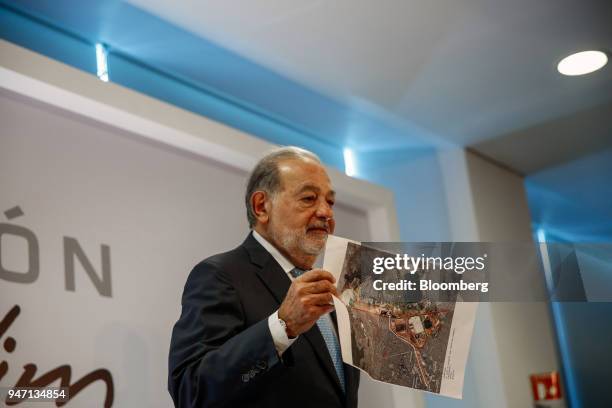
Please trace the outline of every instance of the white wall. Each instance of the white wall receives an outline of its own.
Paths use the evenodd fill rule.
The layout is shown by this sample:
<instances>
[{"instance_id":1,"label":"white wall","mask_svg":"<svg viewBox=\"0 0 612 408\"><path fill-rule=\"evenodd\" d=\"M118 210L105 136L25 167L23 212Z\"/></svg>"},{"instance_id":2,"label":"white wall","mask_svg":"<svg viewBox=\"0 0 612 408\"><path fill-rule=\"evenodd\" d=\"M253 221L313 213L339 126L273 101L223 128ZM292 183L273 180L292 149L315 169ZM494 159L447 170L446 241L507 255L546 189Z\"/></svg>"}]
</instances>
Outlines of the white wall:
<instances>
[{"instance_id":1,"label":"white wall","mask_svg":"<svg viewBox=\"0 0 612 408\"><path fill-rule=\"evenodd\" d=\"M243 201L247 173L230 168L69 114L63 114L43 105L0 92L1 131L0 136L0 208L4 211L18 205L25 214L9 223L27 228L35 234L39 246L40 274L34 282L25 284L1 280L0 313L5 314L15 304L22 308L17 324L7 333L18 340L18 348L7 359L10 369L2 384L15 384L24 364L34 362L40 367L39 375L61 364L71 364L75 381L97 367L111 371L115 387L115 406L171 406L166 390L167 354L171 329L179 314L180 297L188 272L200 259L237 246L248 232ZM102 274L101 245L108 245L110 253L111 296L101 296L85 273L80 262L76 262L75 292L66 290L63 236L76 238L98 275ZM23 273L29 269L28 248L18 235L2 234L1 262L5 269ZM366 213L340 204L336 211L340 233L365 239L371 237ZM96 385L78 395L71 404L75 406L100 406L102 386ZM42 347L41 337L50 348Z\"/></svg>"},{"instance_id":2,"label":"white wall","mask_svg":"<svg viewBox=\"0 0 612 408\"><path fill-rule=\"evenodd\" d=\"M517 407L531 406L532 402L529 374L560 369L556 355L552 321L547 303L480 303L469 360L463 401L450 401L435 397L427 397L427 406L431 408L444 407ZM448 210L452 239L456 241L475 241L494 242L515 241L522 242L531 241L530 218L522 178L471 153L458 149L441 151L440 158L448 198Z\"/></svg>"}]
</instances>

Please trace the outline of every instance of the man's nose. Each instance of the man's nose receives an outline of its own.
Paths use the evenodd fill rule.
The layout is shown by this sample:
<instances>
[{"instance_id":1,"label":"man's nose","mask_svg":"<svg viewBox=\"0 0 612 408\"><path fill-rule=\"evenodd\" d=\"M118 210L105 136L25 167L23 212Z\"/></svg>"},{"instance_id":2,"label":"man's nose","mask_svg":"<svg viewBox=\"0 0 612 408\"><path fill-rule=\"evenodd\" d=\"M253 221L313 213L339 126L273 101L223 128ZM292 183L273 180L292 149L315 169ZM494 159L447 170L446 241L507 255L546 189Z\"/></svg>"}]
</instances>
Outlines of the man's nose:
<instances>
[{"instance_id":1,"label":"man's nose","mask_svg":"<svg viewBox=\"0 0 612 408\"><path fill-rule=\"evenodd\" d=\"M324 200L320 202L317 208L316 216L319 218L332 219L334 215L333 212L332 206L325 200Z\"/></svg>"}]
</instances>

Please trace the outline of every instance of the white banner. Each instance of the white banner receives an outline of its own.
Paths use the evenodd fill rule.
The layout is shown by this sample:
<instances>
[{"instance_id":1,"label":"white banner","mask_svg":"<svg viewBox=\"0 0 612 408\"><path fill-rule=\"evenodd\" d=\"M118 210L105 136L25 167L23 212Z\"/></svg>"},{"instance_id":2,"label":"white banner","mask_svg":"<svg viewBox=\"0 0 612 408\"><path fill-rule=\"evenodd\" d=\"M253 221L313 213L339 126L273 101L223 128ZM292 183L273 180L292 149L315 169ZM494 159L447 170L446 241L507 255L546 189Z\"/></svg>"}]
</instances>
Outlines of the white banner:
<instances>
[{"instance_id":1,"label":"white banner","mask_svg":"<svg viewBox=\"0 0 612 408\"><path fill-rule=\"evenodd\" d=\"M243 197L247 173L122 131L6 91L0 92L0 288L0 389L19 386L42 387L68 387L71 394L70 407L170 407L172 402L167 390L167 362L171 330L180 312L180 299L187 274L196 263L213 254L231 249L240 244L248 232ZM335 214L340 231L367 237L368 224L364 213L340 206ZM55 406L53 401L34 403L39 408Z\"/></svg>"}]
</instances>

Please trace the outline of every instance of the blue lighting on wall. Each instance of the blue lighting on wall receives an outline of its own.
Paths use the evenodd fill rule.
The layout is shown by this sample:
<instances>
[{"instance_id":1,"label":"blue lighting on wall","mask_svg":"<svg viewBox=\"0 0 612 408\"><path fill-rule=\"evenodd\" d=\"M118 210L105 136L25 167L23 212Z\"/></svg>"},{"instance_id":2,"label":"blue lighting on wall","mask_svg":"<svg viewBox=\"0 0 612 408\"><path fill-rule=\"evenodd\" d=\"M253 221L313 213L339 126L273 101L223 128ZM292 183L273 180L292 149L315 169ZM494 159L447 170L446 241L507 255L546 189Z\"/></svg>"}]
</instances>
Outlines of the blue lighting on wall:
<instances>
[{"instance_id":1,"label":"blue lighting on wall","mask_svg":"<svg viewBox=\"0 0 612 408\"><path fill-rule=\"evenodd\" d=\"M109 79L118 84L240 130L278 145L296 145L317 153L324 163L344 172L342 147L319 135L341 135L346 126L336 120L350 116L343 106L192 34L180 29L125 2L100 0L85 2L62 0L51 2L28 0L17 2L0 0L0 38L90 73L103 80ZM104 70L103 56L107 57ZM262 99L268 104L258 104Z\"/></svg>"},{"instance_id":2,"label":"blue lighting on wall","mask_svg":"<svg viewBox=\"0 0 612 408\"><path fill-rule=\"evenodd\" d=\"M612 149L607 149L526 177L525 185L536 239L541 242L608 243L612 242L612 187L609 177L612 172ZM551 312L554 323L565 384L565 397L572 408L610 405L609 390L601 386L601 381L610 378L612 359L610 351L610 340L612 336L612 321L609 317L612 312L612 303L602 302L551 302ZM609 277L597 276L598 290L612 290ZM588 285L589 276L582 275Z\"/></svg>"},{"instance_id":3,"label":"blue lighting on wall","mask_svg":"<svg viewBox=\"0 0 612 408\"><path fill-rule=\"evenodd\" d=\"M576 372L569 355L568 331L563 318L563 312L560 302L551 302L551 314L553 318L560 358L562 359L563 375L566 389L564 397L570 401L569 407L581 407L577 394L577 385L575 377ZM546 238L546 233L542 227L536 228L536 237L539 245L547 287L549 291L552 289L552 274Z\"/></svg>"}]
</instances>

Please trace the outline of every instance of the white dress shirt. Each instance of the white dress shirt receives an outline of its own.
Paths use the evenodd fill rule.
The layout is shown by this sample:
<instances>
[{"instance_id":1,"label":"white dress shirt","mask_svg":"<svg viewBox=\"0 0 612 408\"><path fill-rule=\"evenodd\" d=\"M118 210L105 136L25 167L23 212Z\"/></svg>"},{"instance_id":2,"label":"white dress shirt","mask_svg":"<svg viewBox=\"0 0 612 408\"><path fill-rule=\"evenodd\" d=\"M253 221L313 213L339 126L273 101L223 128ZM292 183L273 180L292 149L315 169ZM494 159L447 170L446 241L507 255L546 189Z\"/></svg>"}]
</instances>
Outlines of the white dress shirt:
<instances>
[{"instance_id":1,"label":"white dress shirt","mask_svg":"<svg viewBox=\"0 0 612 408\"><path fill-rule=\"evenodd\" d=\"M268 324L270 332L272 336L275 347L280 357L285 351L286 351L297 338L297 337L290 339L282 325L279 323L278 310L268 317ZM270 243L253 229L253 236L270 254L277 262L285 272L291 281L295 280L289 273L296 267L285 257Z\"/></svg>"}]
</instances>

